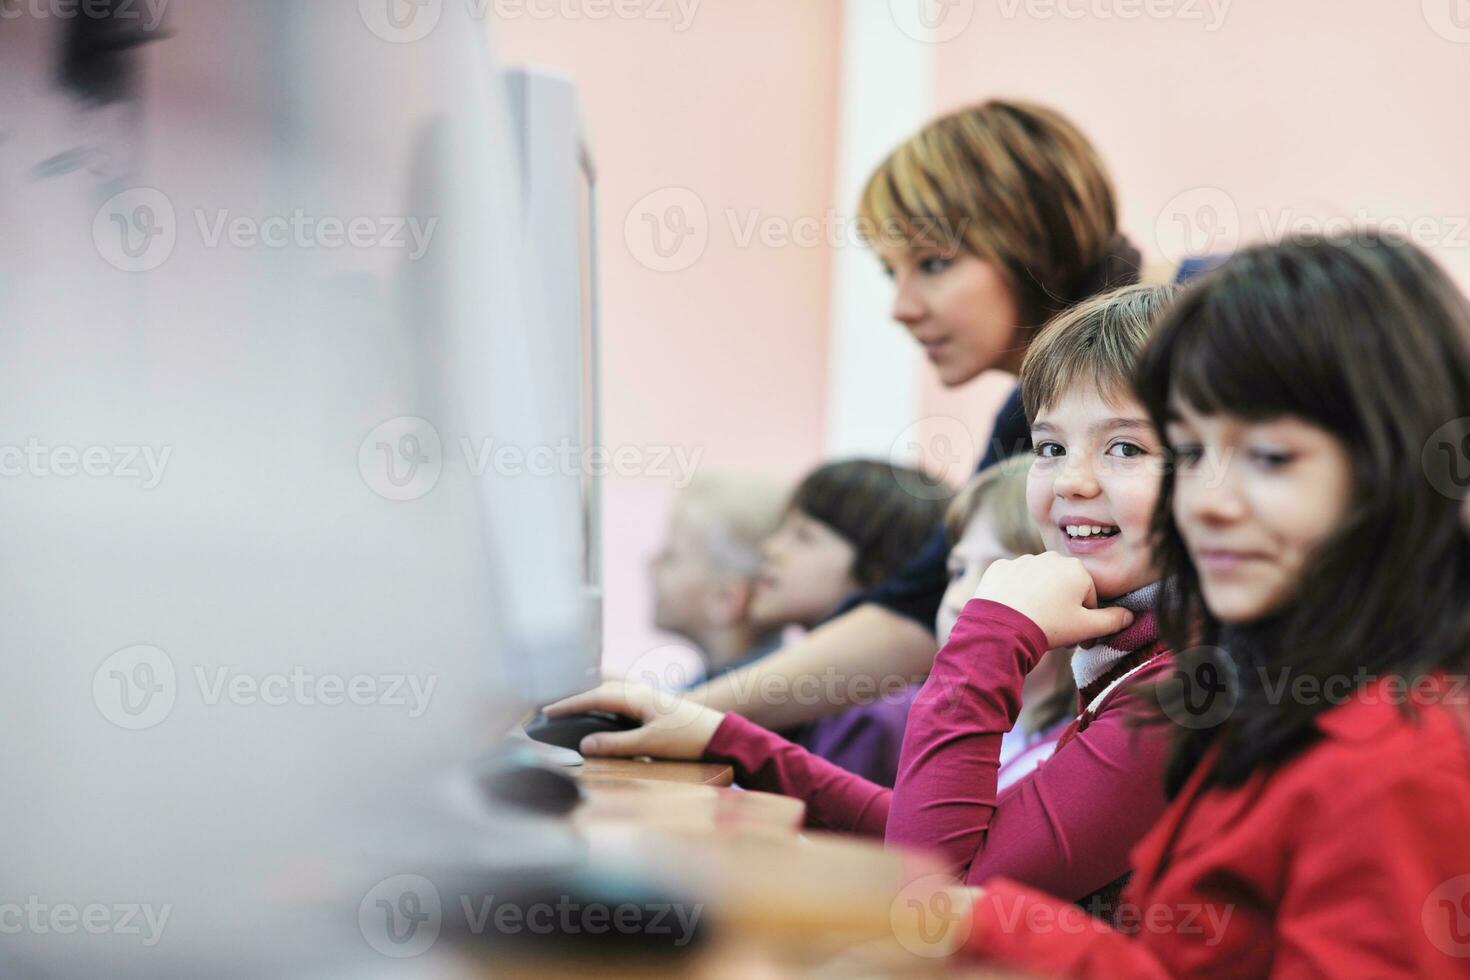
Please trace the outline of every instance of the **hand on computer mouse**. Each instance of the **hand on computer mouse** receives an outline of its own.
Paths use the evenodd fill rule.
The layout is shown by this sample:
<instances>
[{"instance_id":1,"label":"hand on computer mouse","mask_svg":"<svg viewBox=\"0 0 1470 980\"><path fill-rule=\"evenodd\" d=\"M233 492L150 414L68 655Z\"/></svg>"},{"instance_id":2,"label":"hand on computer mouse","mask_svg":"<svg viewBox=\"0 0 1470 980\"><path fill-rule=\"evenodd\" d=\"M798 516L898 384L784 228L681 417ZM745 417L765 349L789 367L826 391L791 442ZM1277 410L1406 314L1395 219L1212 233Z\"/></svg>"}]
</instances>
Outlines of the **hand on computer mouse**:
<instances>
[{"instance_id":1,"label":"hand on computer mouse","mask_svg":"<svg viewBox=\"0 0 1470 980\"><path fill-rule=\"evenodd\" d=\"M723 713L670 693L643 684L615 681L605 683L597 688L546 706L542 711L549 716L594 710L609 711L642 720L641 727L622 732L610 732L587 736L581 743L580 750L584 755L627 756L647 755L666 759L699 760L724 717Z\"/></svg>"}]
</instances>

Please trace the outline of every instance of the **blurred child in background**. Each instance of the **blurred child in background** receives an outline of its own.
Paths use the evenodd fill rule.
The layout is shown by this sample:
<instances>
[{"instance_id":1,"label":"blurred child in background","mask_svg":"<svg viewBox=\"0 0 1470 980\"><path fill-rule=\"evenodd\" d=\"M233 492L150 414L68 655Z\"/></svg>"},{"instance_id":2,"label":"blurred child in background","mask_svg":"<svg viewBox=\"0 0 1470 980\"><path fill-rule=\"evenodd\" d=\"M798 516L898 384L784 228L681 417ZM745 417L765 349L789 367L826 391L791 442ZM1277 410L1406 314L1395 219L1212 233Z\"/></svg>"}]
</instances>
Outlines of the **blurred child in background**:
<instances>
[{"instance_id":1,"label":"blurred child in background","mask_svg":"<svg viewBox=\"0 0 1470 980\"><path fill-rule=\"evenodd\" d=\"M948 561L949 582L936 619L936 637L946 641L966 602L973 596L985 571L996 561L1045 552L1045 546L1027 509L1026 488L1033 457L1029 455L1008 459L982 472L963 488L951 504L945 522L951 545ZM1076 712L1076 687L1070 667L1071 649L1049 651L1027 676L1022 688L1022 708L1013 728L1002 738L998 787L1001 791L1033 769L1053 753L1060 736Z\"/></svg>"},{"instance_id":2,"label":"blurred child in background","mask_svg":"<svg viewBox=\"0 0 1470 980\"><path fill-rule=\"evenodd\" d=\"M949 494L919 470L868 460L852 460L824 464L804 478L793 494L777 531L766 542L751 611L754 622L777 632L786 627L814 628L836 612L849 595L883 580L902 566L942 522ZM789 738L827 760L882 785L892 786L910 702L909 677L894 677L885 698L783 733ZM820 684L790 694L794 697L824 697Z\"/></svg>"},{"instance_id":3,"label":"blurred child in background","mask_svg":"<svg viewBox=\"0 0 1470 980\"><path fill-rule=\"evenodd\" d=\"M789 489L777 480L720 473L699 476L675 497L665 542L650 564L655 627L689 640L703 658L705 680L752 661L780 644L780 627L757 623L750 615L761 559L761 545L779 524Z\"/></svg>"}]
</instances>

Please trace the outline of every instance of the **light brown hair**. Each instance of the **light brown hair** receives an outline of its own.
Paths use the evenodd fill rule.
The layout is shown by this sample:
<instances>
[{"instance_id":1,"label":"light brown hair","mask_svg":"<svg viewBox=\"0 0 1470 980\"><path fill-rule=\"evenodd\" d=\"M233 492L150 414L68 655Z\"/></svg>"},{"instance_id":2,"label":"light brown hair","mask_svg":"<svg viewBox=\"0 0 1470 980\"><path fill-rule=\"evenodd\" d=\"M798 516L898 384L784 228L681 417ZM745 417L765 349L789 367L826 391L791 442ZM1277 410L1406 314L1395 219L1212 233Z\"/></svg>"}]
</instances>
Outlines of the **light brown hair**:
<instances>
[{"instance_id":1,"label":"light brown hair","mask_svg":"<svg viewBox=\"0 0 1470 980\"><path fill-rule=\"evenodd\" d=\"M1065 393L1080 384L1088 384L1105 397L1131 392L1133 369L1156 321L1168 306L1176 290L1170 286L1135 285L1104 294L1067 311L1042 330L1028 349L1020 371L1021 397L1028 422L1033 424L1039 413L1055 404Z\"/></svg>"},{"instance_id":2,"label":"light brown hair","mask_svg":"<svg viewBox=\"0 0 1470 980\"><path fill-rule=\"evenodd\" d=\"M869 179L859 203L859 229L871 243L952 254L962 249L1005 270L1015 292L1025 326L1038 327L1063 308L1108 286L1137 281L1137 268L1101 270L1119 242L1116 201L1112 181L1092 144L1068 119L1052 109L1023 101L991 100L935 119L893 152Z\"/></svg>"},{"instance_id":3,"label":"light brown hair","mask_svg":"<svg viewBox=\"0 0 1470 980\"><path fill-rule=\"evenodd\" d=\"M950 546L954 547L963 536L967 527L983 509L987 510L997 542L1011 555L1040 554L1045 548L1026 505L1027 476L1034 457L1024 454L1009 458L980 472L963 487L952 501L945 515L945 527Z\"/></svg>"}]
</instances>

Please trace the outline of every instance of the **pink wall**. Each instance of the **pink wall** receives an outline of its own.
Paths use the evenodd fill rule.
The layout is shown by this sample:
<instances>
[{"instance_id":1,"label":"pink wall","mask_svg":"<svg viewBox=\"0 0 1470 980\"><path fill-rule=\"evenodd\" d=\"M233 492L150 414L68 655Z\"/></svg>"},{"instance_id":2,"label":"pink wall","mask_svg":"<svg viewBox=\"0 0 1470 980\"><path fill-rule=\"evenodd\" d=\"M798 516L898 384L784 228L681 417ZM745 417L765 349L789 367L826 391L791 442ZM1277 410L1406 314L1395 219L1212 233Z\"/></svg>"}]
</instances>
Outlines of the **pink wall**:
<instances>
[{"instance_id":1,"label":"pink wall","mask_svg":"<svg viewBox=\"0 0 1470 980\"><path fill-rule=\"evenodd\" d=\"M1235 227L1244 241L1259 240L1266 229L1365 210L1372 219L1429 219L1420 236L1462 283L1470 284L1470 196L1463 167L1470 141L1465 122L1465 98L1470 86L1470 29L1459 44L1435 30L1451 34L1450 0L1390 3L1344 3L1339 0L1211 0L1224 18L1210 31L1214 15L1207 0L1157 0L1149 5L1108 0L1007 0L974 5L973 20L958 38L936 47L936 108L943 111L986 96L1007 95L1043 100L1071 114L1098 144L1121 190L1124 225L1150 256L1177 252L1188 226L1201 247L1212 229L1223 231L1212 250L1228 248ZM1132 7L1175 12L1173 17L1124 19L1099 15ZM1060 16L1063 9L1088 13L1075 21Z\"/></svg>"},{"instance_id":2,"label":"pink wall","mask_svg":"<svg viewBox=\"0 0 1470 980\"><path fill-rule=\"evenodd\" d=\"M1154 8L1175 16L1126 20L1106 14L1130 9L1126 0L1004 0L994 3L950 5L951 17L973 16L958 37L935 46L935 113L993 96L1021 97L1055 105L1076 120L1099 146L1120 191L1123 226L1150 260L1173 260L1187 252L1220 252L1291 226L1305 231L1333 216L1403 221L1461 283L1470 288L1470 190L1463 165L1470 147L1465 101L1470 89L1470 31L1446 26L1452 0L1374 4L1319 0L1215 0L1216 16L1207 0L1160 0ZM931 432L954 431L954 419L969 420L976 439L986 439L985 424L1010 380L993 373L957 392L942 391L926 369L920 387L923 414L938 417Z\"/></svg>"},{"instance_id":3,"label":"pink wall","mask_svg":"<svg viewBox=\"0 0 1470 980\"><path fill-rule=\"evenodd\" d=\"M497 51L504 64L536 64L563 70L578 81L599 165L603 318L604 434L609 446L674 446L698 456L700 468L745 467L793 475L820 459L824 432L830 261L826 247L742 237L752 217L766 224L769 234L808 230L833 207L840 13L837 0L745 0L694 5L693 20L681 31L677 4L644 4L645 9L672 12L674 19L499 19L493 26ZM652 632L645 566L662 533L675 477L610 478L605 485L606 663L613 672L672 639ZM702 255L693 236L678 250L669 234L678 216L665 207L683 207L689 226L708 235ZM644 212L663 224L667 259L654 252ZM663 194L633 211L649 193Z\"/></svg>"}]
</instances>

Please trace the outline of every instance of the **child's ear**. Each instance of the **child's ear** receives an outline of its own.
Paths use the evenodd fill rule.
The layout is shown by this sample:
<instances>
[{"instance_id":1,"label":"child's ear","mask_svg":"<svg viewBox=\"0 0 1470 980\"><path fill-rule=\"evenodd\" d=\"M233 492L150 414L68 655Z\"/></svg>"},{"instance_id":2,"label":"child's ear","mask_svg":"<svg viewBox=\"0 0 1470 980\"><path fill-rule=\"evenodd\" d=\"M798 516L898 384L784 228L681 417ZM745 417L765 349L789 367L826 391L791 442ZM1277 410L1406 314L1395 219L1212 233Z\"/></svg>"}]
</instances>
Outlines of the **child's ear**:
<instances>
[{"instance_id":1,"label":"child's ear","mask_svg":"<svg viewBox=\"0 0 1470 980\"><path fill-rule=\"evenodd\" d=\"M746 618L749 605L753 596L753 583L747 580L736 578L728 578L716 582L709 591L706 597L706 618L712 627L726 628L740 625Z\"/></svg>"}]
</instances>

